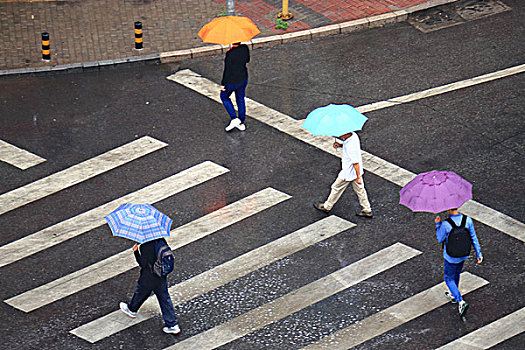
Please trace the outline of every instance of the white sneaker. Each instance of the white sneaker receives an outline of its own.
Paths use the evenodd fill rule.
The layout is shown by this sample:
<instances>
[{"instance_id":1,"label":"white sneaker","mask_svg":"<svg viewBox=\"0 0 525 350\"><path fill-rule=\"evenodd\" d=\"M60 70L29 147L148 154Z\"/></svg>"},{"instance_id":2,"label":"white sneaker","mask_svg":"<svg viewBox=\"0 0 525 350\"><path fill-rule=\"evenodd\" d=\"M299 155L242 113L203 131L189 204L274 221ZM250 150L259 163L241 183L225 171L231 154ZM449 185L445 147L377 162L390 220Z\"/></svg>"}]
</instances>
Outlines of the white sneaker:
<instances>
[{"instance_id":1,"label":"white sneaker","mask_svg":"<svg viewBox=\"0 0 525 350\"><path fill-rule=\"evenodd\" d=\"M234 118L236 119L232 119L228 126L226 126L225 131L230 131L241 124L241 122L239 118Z\"/></svg>"},{"instance_id":2,"label":"white sneaker","mask_svg":"<svg viewBox=\"0 0 525 350\"><path fill-rule=\"evenodd\" d=\"M172 334L179 334L181 331L179 325L176 325L172 327L164 327L163 330L165 333Z\"/></svg>"},{"instance_id":3,"label":"white sneaker","mask_svg":"<svg viewBox=\"0 0 525 350\"><path fill-rule=\"evenodd\" d=\"M135 312L130 311L127 304L128 303L120 302L119 307L120 305L120 310L124 312L126 315L133 319L136 318L137 313Z\"/></svg>"},{"instance_id":4,"label":"white sneaker","mask_svg":"<svg viewBox=\"0 0 525 350\"><path fill-rule=\"evenodd\" d=\"M237 127L236 125L237 129L239 129L241 131L245 131L246 129L246 127L244 123L239 124Z\"/></svg>"}]
</instances>

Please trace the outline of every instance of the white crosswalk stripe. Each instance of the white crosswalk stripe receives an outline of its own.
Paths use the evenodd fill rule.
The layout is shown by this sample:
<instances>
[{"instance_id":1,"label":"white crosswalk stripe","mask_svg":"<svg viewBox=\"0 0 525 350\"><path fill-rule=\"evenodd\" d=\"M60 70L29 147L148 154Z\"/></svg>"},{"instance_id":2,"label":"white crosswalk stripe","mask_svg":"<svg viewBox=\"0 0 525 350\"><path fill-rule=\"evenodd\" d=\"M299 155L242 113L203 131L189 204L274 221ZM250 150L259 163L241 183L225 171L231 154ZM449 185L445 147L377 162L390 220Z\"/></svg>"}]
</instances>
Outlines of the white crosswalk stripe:
<instances>
[{"instance_id":1,"label":"white crosswalk stripe","mask_svg":"<svg viewBox=\"0 0 525 350\"><path fill-rule=\"evenodd\" d=\"M448 289L443 282L435 286L419 293L369 317L320 340L302 349L304 350L331 349L329 350L349 349L399 326L435 309L444 305L449 302L443 293ZM461 289L463 295L473 291L489 283L488 281L464 271L461 275Z\"/></svg>"},{"instance_id":2,"label":"white crosswalk stripe","mask_svg":"<svg viewBox=\"0 0 525 350\"><path fill-rule=\"evenodd\" d=\"M338 234L356 225L335 216L330 216L262 246L169 288L169 291L175 306L193 299L261 268L301 250ZM135 319L128 318L118 310L75 329L71 333L92 343L96 342L127 328L135 325L159 314L160 309L154 297L150 297L143 305Z\"/></svg>"},{"instance_id":3,"label":"white crosswalk stripe","mask_svg":"<svg viewBox=\"0 0 525 350\"><path fill-rule=\"evenodd\" d=\"M104 217L124 203L155 203L227 172L230 170L211 162L207 161L134 192L119 198L93 209L73 217L0 247L0 267L7 265L63 242L105 224Z\"/></svg>"},{"instance_id":4,"label":"white crosswalk stripe","mask_svg":"<svg viewBox=\"0 0 525 350\"><path fill-rule=\"evenodd\" d=\"M399 242L364 258L352 264L298 289L222 324L178 343L165 349L174 350L182 349L187 350L199 350L214 349L240 338L265 326L281 319L346 289L358 283L406 261L422 253Z\"/></svg>"},{"instance_id":5,"label":"white crosswalk stripe","mask_svg":"<svg viewBox=\"0 0 525 350\"><path fill-rule=\"evenodd\" d=\"M491 348L504 341L522 333L525 331L525 307L518 310L491 323L470 333L447 344L437 349L438 350L479 350Z\"/></svg>"},{"instance_id":6,"label":"white crosswalk stripe","mask_svg":"<svg viewBox=\"0 0 525 350\"><path fill-rule=\"evenodd\" d=\"M381 109L398 105L403 103L407 103L421 99L430 97L465 88L479 84L485 83L490 81L525 72L525 64L520 64L522 65L514 66L509 68L468 79L421 91L414 93L402 96L391 98L385 101L377 102L356 108L362 113L364 113Z\"/></svg>"},{"instance_id":7,"label":"white crosswalk stripe","mask_svg":"<svg viewBox=\"0 0 525 350\"><path fill-rule=\"evenodd\" d=\"M136 262L129 250L126 250L92 265L46 284L5 300L6 303L22 311L27 312L34 310L116 276L137 266ZM167 241L172 249L177 249L211 234L291 198L289 195L272 188L267 188L260 191L184 225L172 230L170 236Z\"/></svg>"},{"instance_id":8,"label":"white crosswalk stripe","mask_svg":"<svg viewBox=\"0 0 525 350\"><path fill-rule=\"evenodd\" d=\"M247 114L251 117L274 128L340 158L340 153L332 147L333 138L313 136L305 130L300 127L300 122L286 115L246 97ZM472 200L462 206L461 211L476 220L494 228L525 243L525 224L515 219ZM411 172L367 152L362 152L364 169L402 187L417 175ZM219 85L190 70L185 69L167 77L167 78L220 103Z\"/></svg>"},{"instance_id":9,"label":"white crosswalk stripe","mask_svg":"<svg viewBox=\"0 0 525 350\"><path fill-rule=\"evenodd\" d=\"M23 170L25 170L31 167L46 161L47 160L32 153L8 143L0 139L0 161L2 161Z\"/></svg>"},{"instance_id":10,"label":"white crosswalk stripe","mask_svg":"<svg viewBox=\"0 0 525 350\"><path fill-rule=\"evenodd\" d=\"M120 166L167 146L167 144L148 136L145 136L122 146L53 174L21 187L15 189L0 195L0 215L55 193Z\"/></svg>"}]
</instances>

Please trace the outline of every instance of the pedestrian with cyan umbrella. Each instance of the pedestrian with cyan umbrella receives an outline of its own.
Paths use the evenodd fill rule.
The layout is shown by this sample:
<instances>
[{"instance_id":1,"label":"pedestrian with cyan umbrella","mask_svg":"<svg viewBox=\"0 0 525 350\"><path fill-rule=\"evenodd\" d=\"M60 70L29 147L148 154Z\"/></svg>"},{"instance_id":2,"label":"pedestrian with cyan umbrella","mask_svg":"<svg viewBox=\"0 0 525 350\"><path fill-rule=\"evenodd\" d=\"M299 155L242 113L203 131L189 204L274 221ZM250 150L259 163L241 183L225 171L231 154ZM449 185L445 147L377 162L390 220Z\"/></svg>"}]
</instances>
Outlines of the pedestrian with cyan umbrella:
<instances>
[{"instance_id":1,"label":"pedestrian with cyan umbrella","mask_svg":"<svg viewBox=\"0 0 525 350\"><path fill-rule=\"evenodd\" d=\"M127 238L136 242L132 249L136 260L141 268L134 295L129 303L120 302L120 310L132 319L136 318L139 309L152 293L156 295L165 324L163 331L169 334L180 334L180 329L173 305L168 290L167 275L173 270L174 260L173 254L164 238L169 236L172 219L165 215L149 204L134 204L128 203L122 205L114 211L105 217L112 231L114 236Z\"/></svg>"},{"instance_id":2,"label":"pedestrian with cyan umbrella","mask_svg":"<svg viewBox=\"0 0 525 350\"><path fill-rule=\"evenodd\" d=\"M250 53L247 45L241 43L250 40L260 32L256 25L247 17L235 16L225 16L216 18L201 28L198 34L204 42L225 45L231 45L226 54L224 62L224 68L220 90L220 97L223 104L231 119L225 130L230 131L236 128L243 132L246 128L245 123L246 116L245 93L248 82L248 73L246 64L250 62ZM230 97L234 92L238 109L238 116Z\"/></svg>"},{"instance_id":3,"label":"pedestrian with cyan umbrella","mask_svg":"<svg viewBox=\"0 0 525 350\"><path fill-rule=\"evenodd\" d=\"M458 211L459 207L472 198L472 185L455 173L450 171L433 171L419 174L402 188L400 192L400 203L415 211L438 213L447 210L448 218L443 222L438 214L434 220L436 227L436 235L438 242L443 244L444 270L444 280L449 290L445 295L453 303L458 303L458 309L460 317L465 317L469 304L463 299L459 289L460 276L464 263L468 259L472 245L476 253L477 263L481 264L483 258L480 245L474 227L472 219Z\"/></svg>"},{"instance_id":4,"label":"pedestrian with cyan umbrella","mask_svg":"<svg viewBox=\"0 0 525 350\"><path fill-rule=\"evenodd\" d=\"M360 140L355 131L361 130L364 124L368 118L362 114L352 106L346 105L329 104L331 105L318 108L311 112L301 126L315 135L320 136L333 136L342 142L342 144L336 140L333 144L334 149L342 148L342 153L341 158L342 164L342 168L331 187L331 191L325 202L320 202L314 203L314 207L319 210L328 213L337 202L350 183L357 196L362 209L355 214L361 217L372 218L373 214L364 183L363 176L364 172L361 153Z\"/></svg>"}]
</instances>

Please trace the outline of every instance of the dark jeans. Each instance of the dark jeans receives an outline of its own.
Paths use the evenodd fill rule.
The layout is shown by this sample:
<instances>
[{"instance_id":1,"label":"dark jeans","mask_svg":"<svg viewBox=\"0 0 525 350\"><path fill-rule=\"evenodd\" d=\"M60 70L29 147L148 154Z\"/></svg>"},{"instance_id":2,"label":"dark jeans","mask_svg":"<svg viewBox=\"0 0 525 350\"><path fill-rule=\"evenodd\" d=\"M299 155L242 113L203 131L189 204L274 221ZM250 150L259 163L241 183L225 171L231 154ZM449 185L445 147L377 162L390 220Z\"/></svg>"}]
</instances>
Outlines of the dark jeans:
<instances>
[{"instance_id":1,"label":"dark jeans","mask_svg":"<svg viewBox=\"0 0 525 350\"><path fill-rule=\"evenodd\" d=\"M238 117L243 124L246 118L245 95L245 90L248 83L248 78L245 82L237 84L231 84L227 83L225 86L225 91L220 91L220 97L222 101L225 108L232 119L238 118L237 117L234 106L230 99L231 94L235 91L235 96L238 109Z\"/></svg>"},{"instance_id":2,"label":"dark jeans","mask_svg":"<svg viewBox=\"0 0 525 350\"><path fill-rule=\"evenodd\" d=\"M178 324L178 322L172 302L168 292L167 278L165 277L160 278L145 270L140 276L137 285L136 290L131 301L128 305L129 310L136 313L141 306L153 292L156 296L159 303L164 321L167 327L172 327Z\"/></svg>"}]
</instances>

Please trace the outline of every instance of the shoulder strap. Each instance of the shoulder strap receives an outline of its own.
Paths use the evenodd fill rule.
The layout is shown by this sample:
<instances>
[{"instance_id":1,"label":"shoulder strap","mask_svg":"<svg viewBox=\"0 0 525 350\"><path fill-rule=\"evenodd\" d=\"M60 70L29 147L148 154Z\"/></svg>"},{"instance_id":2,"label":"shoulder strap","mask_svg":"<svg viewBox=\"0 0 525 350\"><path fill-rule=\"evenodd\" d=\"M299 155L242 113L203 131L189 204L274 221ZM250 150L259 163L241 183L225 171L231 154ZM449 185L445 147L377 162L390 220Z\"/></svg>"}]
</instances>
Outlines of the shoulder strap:
<instances>
[{"instance_id":1,"label":"shoulder strap","mask_svg":"<svg viewBox=\"0 0 525 350\"><path fill-rule=\"evenodd\" d=\"M450 217L445 220L446 221L453 227L451 228L456 228L458 227L453 220Z\"/></svg>"},{"instance_id":2,"label":"shoulder strap","mask_svg":"<svg viewBox=\"0 0 525 350\"><path fill-rule=\"evenodd\" d=\"M465 228L466 227L466 223L467 217L466 215L463 215L461 223L461 227Z\"/></svg>"}]
</instances>

